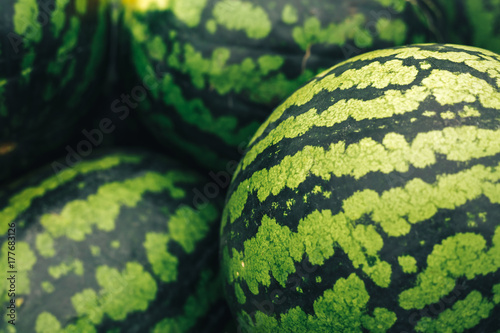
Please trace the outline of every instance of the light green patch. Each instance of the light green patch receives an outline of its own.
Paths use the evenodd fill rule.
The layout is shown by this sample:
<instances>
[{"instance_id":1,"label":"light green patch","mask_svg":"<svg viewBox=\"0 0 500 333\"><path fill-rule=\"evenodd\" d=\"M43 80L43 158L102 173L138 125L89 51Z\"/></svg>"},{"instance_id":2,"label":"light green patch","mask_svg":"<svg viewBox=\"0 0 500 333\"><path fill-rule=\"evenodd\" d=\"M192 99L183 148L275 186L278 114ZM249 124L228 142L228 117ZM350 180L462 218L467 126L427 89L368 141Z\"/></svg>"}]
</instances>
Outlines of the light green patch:
<instances>
[{"instance_id":1,"label":"light green patch","mask_svg":"<svg viewBox=\"0 0 500 333\"><path fill-rule=\"evenodd\" d=\"M459 112L459 116L462 118L475 117L480 117L481 114L480 113L476 108L466 105L467 106L464 106L463 110Z\"/></svg>"},{"instance_id":2,"label":"light green patch","mask_svg":"<svg viewBox=\"0 0 500 333\"><path fill-rule=\"evenodd\" d=\"M0 300L8 301L7 292L9 284L5 279L9 277L11 273L6 272L11 270L16 271L16 296L19 300L19 295L29 295L31 291L31 285L29 276L33 267L37 260L36 255L27 242L20 241L16 241L14 251L8 248L8 243L4 241L1 251L1 262L4 263L4 273L1 275L4 282L0 284ZM10 267L9 261L14 261L8 257L15 259L14 267ZM16 253L14 256L9 255L8 251Z\"/></svg>"},{"instance_id":3,"label":"light green patch","mask_svg":"<svg viewBox=\"0 0 500 333\"><path fill-rule=\"evenodd\" d=\"M267 75L269 72L280 69L284 63L285 59L281 56L275 55L263 55L257 59L257 62L260 68L262 75Z\"/></svg>"},{"instance_id":4,"label":"light green patch","mask_svg":"<svg viewBox=\"0 0 500 333\"><path fill-rule=\"evenodd\" d=\"M160 36L154 36L153 38L149 39L146 43L146 47L148 51L148 54L151 58L160 62L164 61L165 57L166 57L167 49L165 44Z\"/></svg>"},{"instance_id":5,"label":"light green patch","mask_svg":"<svg viewBox=\"0 0 500 333\"><path fill-rule=\"evenodd\" d=\"M41 284L42 289L47 293L52 293L55 289L54 285L51 282L47 281L43 281Z\"/></svg>"},{"instance_id":6,"label":"light green patch","mask_svg":"<svg viewBox=\"0 0 500 333\"><path fill-rule=\"evenodd\" d=\"M52 28L53 37L56 39L59 38L61 32L67 19L66 16L65 12L65 8L68 4L70 0L56 0L55 3L55 9L50 15L50 19L52 24L51 28Z\"/></svg>"},{"instance_id":7,"label":"light green patch","mask_svg":"<svg viewBox=\"0 0 500 333\"><path fill-rule=\"evenodd\" d=\"M316 193L321 193L322 191L322 190L321 186L317 185L316 185L311 192L311 193L318 194Z\"/></svg>"},{"instance_id":8,"label":"light green patch","mask_svg":"<svg viewBox=\"0 0 500 333\"><path fill-rule=\"evenodd\" d=\"M386 174L393 172L408 172L410 164L418 168L425 168L436 163L438 154L445 155L448 160L464 162L483 157L497 155L500 151L500 130L491 130L483 129L471 126L448 127L440 131L432 131L418 134L411 144L406 141L403 135L389 132L380 143L370 138L363 138L360 142L352 144L346 147L343 141L331 144L328 150L321 147L307 146L294 155L285 157L278 165L254 172L250 178L242 181L229 198L226 206L231 222L240 216L249 194L256 191L260 201L266 200L269 195L278 195L285 187L295 189L306 180L309 175L317 176L328 181L332 175L337 177L348 176L358 179L371 172L382 172ZM282 122L283 130L290 128L290 125L283 125L289 121L297 125L308 127L307 119L313 118L316 113L314 109L301 118L289 120ZM248 164L256 158L247 154L241 164ZM398 204L404 206L404 199L400 198ZM464 182L467 186L474 187L473 183ZM448 184L452 193L454 184ZM414 191L418 198L425 198ZM353 197L364 195L362 191ZM396 228L392 234L402 231ZM406 194L393 189L394 193ZM487 173L480 177L487 177L488 171L482 170ZM413 180L415 186L419 180ZM298 132L303 129L295 127ZM288 132L282 132L284 137ZM321 120L326 117L323 113ZM300 119L305 121L296 123Z\"/></svg>"},{"instance_id":9,"label":"light green patch","mask_svg":"<svg viewBox=\"0 0 500 333\"><path fill-rule=\"evenodd\" d=\"M428 117L432 117L436 116L436 112L434 111L424 111L422 114L423 116Z\"/></svg>"},{"instance_id":10,"label":"light green patch","mask_svg":"<svg viewBox=\"0 0 500 333\"><path fill-rule=\"evenodd\" d=\"M379 38L385 41L391 42L395 45L403 45L407 37L407 27L403 20L400 19L390 20L386 18L380 18L376 23L375 27Z\"/></svg>"},{"instance_id":11,"label":"light green patch","mask_svg":"<svg viewBox=\"0 0 500 333\"><path fill-rule=\"evenodd\" d=\"M435 319L429 317L425 317L420 320L415 327L416 332L436 333L447 332L453 333L456 332L463 332L476 326L483 319L488 318L495 304L490 303L487 299L483 298L480 292L474 290L464 299L456 302L451 309L447 309L444 311Z\"/></svg>"},{"instance_id":12,"label":"light green patch","mask_svg":"<svg viewBox=\"0 0 500 333\"><path fill-rule=\"evenodd\" d=\"M316 279L316 283L321 283L322 281L322 277L320 276L316 276L315 281Z\"/></svg>"},{"instance_id":13,"label":"light green patch","mask_svg":"<svg viewBox=\"0 0 500 333\"><path fill-rule=\"evenodd\" d=\"M54 244L53 238L47 233L43 232L36 235L36 247L41 256L48 258L52 257L55 255Z\"/></svg>"},{"instance_id":14,"label":"light green patch","mask_svg":"<svg viewBox=\"0 0 500 333\"><path fill-rule=\"evenodd\" d=\"M282 12L282 21L287 24L295 24L298 20L298 12L296 8L293 5L289 4L285 4L285 5Z\"/></svg>"},{"instance_id":15,"label":"light green patch","mask_svg":"<svg viewBox=\"0 0 500 333\"><path fill-rule=\"evenodd\" d=\"M157 290L157 286L155 281L148 272L143 270L143 267L139 263L133 262L127 262L125 269L120 273L117 269L106 266L99 266L96 270L96 280L102 289L97 293L92 289L87 289L74 295L71 299L72 304L78 315L87 317L94 324L100 324L105 314L112 320L118 321L125 319L128 314L137 311L145 311L148 307L149 303L155 299Z\"/></svg>"},{"instance_id":16,"label":"light green patch","mask_svg":"<svg viewBox=\"0 0 500 333\"><path fill-rule=\"evenodd\" d=\"M255 315L255 323L247 316L243 314L242 318L250 324L255 332L294 332L298 333L317 332L348 332L359 333L364 332L363 328L371 332L383 333L389 330L396 321L396 314L384 308L375 308L372 317L367 312L367 307L369 296L362 280L353 273L346 279L341 278L337 280L333 288L325 291L323 295L313 302L314 315L304 313L300 307L296 307L281 315L281 321L277 321L274 316L268 316L258 310Z\"/></svg>"},{"instance_id":17,"label":"light green patch","mask_svg":"<svg viewBox=\"0 0 500 333\"><path fill-rule=\"evenodd\" d=\"M205 237L210 229L210 225L214 223L218 216L218 212L215 206L208 204L196 210L188 206L181 206L170 218L168 225L170 237L175 241L178 242L187 253L191 253L195 250L197 242Z\"/></svg>"},{"instance_id":18,"label":"light green patch","mask_svg":"<svg viewBox=\"0 0 500 333\"><path fill-rule=\"evenodd\" d=\"M200 279L193 294L188 297L183 307L183 314L174 318L166 318L157 323L152 332L153 333L176 332L189 332L198 320L200 318L206 315L218 299L220 299L222 293L221 282L219 277L214 278L213 272L209 271L202 271L200 275Z\"/></svg>"},{"instance_id":19,"label":"light green patch","mask_svg":"<svg viewBox=\"0 0 500 333\"><path fill-rule=\"evenodd\" d=\"M189 27L194 27L198 25L200 21L202 12L206 5L207 0L176 0L172 1L166 1L172 3L171 8L177 18L183 22Z\"/></svg>"},{"instance_id":20,"label":"light green patch","mask_svg":"<svg viewBox=\"0 0 500 333\"><path fill-rule=\"evenodd\" d=\"M493 302L496 304L500 304L500 284L496 284L495 286L494 284L492 291L493 289L493 294L494 294L493 298Z\"/></svg>"},{"instance_id":21,"label":"light green patch","mask_svg":"<svg viewBox=\"0 0 500 333\"><path fill-rule=\"evenodd\" d=\"M486 108L491 108L500 110L500 91L486 81L476 77L468 73L453 73L443 70L434 69L429 77L422 80L422 85L430 89L437 102L444 106L447 105L453 105L459 103L473 103L478 101Z\"/></svg>"},{"instance_id":22,"label":"light green patch","mask_svg":"<svg viewBox=\"0 0 500 333\"><path fill-rule=\"evenodd\" d=\"M470 229L471 228L477 227L476 216L473 214L469 212L467 212L467 225Z\"/></svg>"},{"instance_id":23,"label":"light green patch","mask_svg":"<svg viewBox=\"0 0 500 333\"><path fill-rule=\"evenodd\" d=\"M429 62L424 60L419 63L420 64L420 68L424 70L428 70L428 69L432 68L432 66Z\"/></svg>"},{"instance_id":24,"label":"light green patch","mask_svg":"<svg viewBox=\"0 0 500 333\"><path fill-rule=\"evenodd\" d=\"M444 240L441 244L435 245L432 253L427 257L427 268L417 276L417 282L415 287L404 291L399 295L399 303L402 308L407 309L423 309L426 305L435 303L448 294L455 288L457 278L464 277L470 280L479 275L485 275L497 271L500 267L500 227L497 227L493 236L491 249L487 249L485 239L480 235L472 233L462 233L451 236Z\"/></svg>"},{"instance_id":25,"label":"light green patch","mask_svg":"<svg viewBox=\"0 0 500 333\"><path fill-rule=\"evenodd\" d=\"M135 207L142 199L144 193L158 193L163 191L167 191L171 197L177 199L185 196L185 191L175 185L179 182L193 183L196 179L192 174L176 171L172 171L165 174L161 174L154 172L146 172L141 176L136 178L128 179L122 182L113 182L102 185L95 194L90 195L86 200L74 200L65 205L60 214L46 214L41 217L40 222L51 235L52 237L56 238L64 236L76 241L83 241L87 235L92 234L92 227L94 226L103 231L112 231L115 227L115 222L119 214L122 207Z\"/></svg>"},{"instance_id":26,"label":"light green patch","mask_svg":"<svg viewBox=\"0 0 500 333\"><path fill-rule=\"evenodd\" d=\"M120 246L120 241L116 240L115 240L111 242L110 246L115 249L118 249Z\"/></svg>"},{"instance_id":27,"label":"light green patch","mask_svg":"<svg viewBox=\"0 0 500 333\"><path fill-rule=\"evenodd\" d=\"M76 0L75 5L76 9L79 14L84 15L86 13L87 7L87 0Z\"/></svg>"},{"instance_id":28,"label":"light green patch","mask_svg":"<svg viewBox=\"0 0 500 333\"><path fill-rule=\"evenodd\" d=\"M200 21L202 13L206 5L207 0L122 0L121 2L127 11L145 12L150 11L163 11L168 10L172 11L177 18L189 27L194 27L198 25ZM129 12L126 16L130 16Z\"/></svg>"},{"instance_id":29,"label":"light green patch","mask_svg":"<svg viewBox=\"0 0 500 333\"><path fill-rule=\"evenodd\" d=\"M178 268L178 258L170 253L167 246L169 239L169 235L157 233L147 233L144 245L149 262L153 268L153 272L164 282L171 282L177 280Z\"/></svg>"},{"instance_id":30,"label":"light green patch","mask_svg":"<svg viewBox=\"0 0 500 333\"><path fill-rule=\"evenodd\" d=\"M84 271L83 264L80 260L76 259L72 261L67 263L64 262L56 266L49 266L48 271L51 276L55 279L58 279L69 274L69 273L73 272L75 275L82 276Z\"/></svg>"},{"instance_id":31,"label":"light green patch","mask_svg":"<svg viewBox=\"0 0 500 333\"><path fill-rule=\"evenodd\" d=\"M240 279L244 280L252 293L257 296L259 283L265 286L270 286L270 271L280 285L285 287L286 282L289 275L295 272L295 268L294 263L289 251L292 245L292 234L289 228L285 226L279 226L276 221L264 215L260 228L255 237L244 242L244 249L243 253L239 253L236 249L232 248L232 256L230 259L226 249L223 253L225 276L229 278L230 283L235 280Z\"/></svg>"},{"instance_id":32,"label":"light green patch","mask_svg":"<svg viewBox=\"0 0 500 333\"><path fill-rule=\"evenodd\" d=\"M100 256L101 252L101 250L99 246L91 245L90 244L90 248L89 246L92 256L96 257Z\"/></svg>"},{"instance_id":33,"label":"light green patch","mask_svg":"<svg viewBox=\"0 0 500 333\"><path fill-rule=\"evenodd\" d=\"M368 30L365 29L366 23L366 19L364 15L360 13L352 15L348 15L344 21L338 24L330 23L327 27L323 28L321 27L321 23L317 18L313 16L306 19L302 27L296 26L293 28L292 35L295 41L303 50L307 50L311 46L315 44L332 45L337 45L342 46L349 40L353 40L356 47L366 47L371 46L373 42L373 38Z\"/></svg>"},{"instance_id":34,"label":"light green patch","mask_svg":"<svg viewBox=\"0 0 500 333\"><path fill-rule=\"evenodd\" d=\"M232 1L230 5L223 1L218 1L213 8L213 16L217 23L223 26L229 30L244 31L249 39L261 39L265 37L271 32L272 24L265 10L260 6L248 1Z\"/></svg>"},{"instance_id":35,"label":"light green patch","mask_svg":"<svg viewBox=\"0 0 500 333\"><path fill-rule=\"evenodd\" d=\"M237 283L234 283L235 290L235 294L238 302L240 304L244 304L246 301L246 297L239 283L235 282Z\"/></svg>"},{"instance_id":36,"label":"light green patch","mask_svg":"<svg viewBox=\"0 0 500 333\"><path fill-rule=\"evenodd\" d=\"M71 168L64 169L55 175L44 180L36 186L26 188L11 197L7 206L0 213L0 220L4 222L0 226L0 233L5 234L8 228L8 224L12 222L23 212L30 207L32 201L36 198L41 197L49 191L54 189L70 181L79 175L84 175L95 171L106 170L123 163L128 163L137 164L143 159L139 156L129 155L121 155L117 154L108 156L94 161L82 162Z\"/></svg>"},{"instance_id":37,"label":"light green patch","mask_svg":"<svg viewBox=\"0 0 500 333\"><path fill-rule=\"evenodd\" d=\"M212 35L216 33L217 29L217 24L215 20L213 19L208 19L206 23L206 27L207 31L211 33Z\"/></svg>"},{"instance_id":38,"label":"light green patch","mask_svg":"<svg viewBox=\"0 0 500 333\"><path fill-rule=\"evenodd\" d=\"M485 223L487 220L487 213L485 212L481 212L477 214L477 218L478 218L480 222Z\"/></svg>"},{"instance_id":39,"label":"light green patch","mask_svg":"<svg viewBox=\"0 0 500 333\"><path fill-rule=\"evenodd\" d=\"M407 5L407 1L405 0L375 0L378 2L384 7L392 7L395 11L400 12L401 12L405 9Z\"/></svg>"},{"instance_id":40,"label":"light green patch","mask_svg":"<svg viewBox=\"0 0 500 333\"><path fill-rule=\"evenodd\" d=\"M398 258L398 262L402 269L404 273L410 274L412 273L416 273L418 268L417 267L417 263L414 257L407 255L403 256L399 256Z\"/></svg>"},{"instance_id":41,"label":"light green patch","mask_svg":"<svg viewBox=\"0 0 500 333\"><path fill-rule=\"evenodd\" d=\"M38 333L53 333L57 332L57 333L61 331L61 325L60 323L55 316L48 312L44 311L38 315L35 325L35 331Z\"/></svg>"},{"instance_id":42,"label":"light green patch","mask_svg":"<svg viewBox=\"0 0 500 333\"><path fill-rule=\"evenodd\" d=\"M23 37L25 45L29 48L31 47L30 43L38 43L42 38L42 27L38 19L39 12L38 5L36 0L20 0L15 2L14 7L14 15L13 19L14 27L14 32Z\"/></svg>"}]
</instances>

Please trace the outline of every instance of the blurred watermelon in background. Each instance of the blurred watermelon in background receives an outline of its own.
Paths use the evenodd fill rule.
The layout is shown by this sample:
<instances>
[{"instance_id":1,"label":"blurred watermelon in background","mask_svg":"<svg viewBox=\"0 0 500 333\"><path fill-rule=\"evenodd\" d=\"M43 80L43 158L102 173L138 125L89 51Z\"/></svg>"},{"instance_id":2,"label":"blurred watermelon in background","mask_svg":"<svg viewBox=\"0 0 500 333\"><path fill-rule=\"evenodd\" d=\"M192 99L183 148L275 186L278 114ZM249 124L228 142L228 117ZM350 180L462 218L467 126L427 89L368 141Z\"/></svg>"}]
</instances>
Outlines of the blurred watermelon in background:
<instances>
[{"instance_id":1,"label":"blurred watermelon in background","mask_svg":"<svg viewBox=\"0 0 500 333\"><path fill-rule=\"evenodd\" d=\"M496 0L434 0L436 3L434 10L437 19L436 21L446 36L446 42L480 47L498 53L500 52L500 1Z\"/></svg>"},{"instance_id":2,"label":"blurred watermelon in background","mask_svg":"<svg viewBox=\"0 0 500 333\"><path fill-rule=\"evenodd\" d=\"M2 0L0 4L0 100L0 182L5 180L11 173L17 173L36 164L55 148L63 145L73 132L80 118L93 107L95 99L100 91L106 71L109 29L109 14L107 1L89 0L47 1L21 0Z\"/></svg>"},{"instance_id":3,"label":"blurred watermelon in background","mask_svg":"<svg viewBox=\"0 0 500 333\"><path fill-rule=\"evenodd\" d=\"M131 79L136 85L130 99L115 104L113 108L124 110L133 106L146 125L164 146L172 146L194 156L203 166L215 169L224 169L228 160L238 160L250 137L259 125L282 100L320 71L348 58L370 50L410 43L419 43L437 40L432 21L422 1L387 1L373 0L351 1L282 1L239 1L221 0L149 1L123 0L124 12L123 24L125 32L123 43L129 45L130 67L124 65L121 71L135 74Z\"/></svg>"}]
</instances>

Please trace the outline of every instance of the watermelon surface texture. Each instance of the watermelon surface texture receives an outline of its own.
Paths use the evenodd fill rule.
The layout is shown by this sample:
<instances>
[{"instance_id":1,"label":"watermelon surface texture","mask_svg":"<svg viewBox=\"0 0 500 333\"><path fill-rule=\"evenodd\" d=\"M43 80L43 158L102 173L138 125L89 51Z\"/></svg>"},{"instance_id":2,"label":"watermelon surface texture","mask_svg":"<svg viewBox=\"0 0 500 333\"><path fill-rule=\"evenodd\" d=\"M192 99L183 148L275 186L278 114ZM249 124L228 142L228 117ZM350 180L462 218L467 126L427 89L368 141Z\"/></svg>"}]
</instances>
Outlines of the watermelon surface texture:
<instances>
[{"instance_id":1,"label":"watermelon surface texture","mask_svg":"<svg viewBox=\"0 0 500 333\"><path fill-rule=\"evenodd\" d=\"M116 110L135 109L157 138L166 146L175 146L189 153L207 168L225 169L229 160L239 161L246 145L260 124L281 101L316 74L348 58L368 51L397 45L434 40L425 11L421 8L423 1L407 1L363 0L359 1L279 0L270 1L210 0L162 1L122 0L124 8L124 34L129 34L130 58L136 75L128 98L115 105Z\"/></svg>"},{"instance_id":2,"label":"watermelon surface texture","mask_svg":"<svg viewBox=\"0 0 500 333\"><path fill-rule=\"evenodd\" d=\"M108 47L109 13L106 0L49 0L45 1L27 0L1 0L0 5L0 105L0 182L5 180L13 173L34 165L41 156L64 143L74 131L78 121L92 106L93 101L101 86Z\"/></svg>"},{"instance_id":3,"label":"watermelon surface texture","mask_svg":"<svg viewBox=\"0 0 500 333\"><path fill-rule=\"evenodd\" d=\"M56 174L49 168L38 171L20 181L2 188L0 195L0 214L1 226L0 257L3 264L0 292L4 313L1 323L0 332L39 333L85 332L221 332L229 317L229 311L223 299L218 268L218 235L222 199L215 199L203 205L196 204L193 189L206 183L204 179L184 166L156 154L112 151L94 155L89 159ZM13 270L14 280L7 280ZM12 267L6 267L12 257ZM14 303L14 318L10 317Z\"/></svg>"},{"instance_id":4,"label":"watermelon surface texture","mask_svg":"<svg viewBox=\"0 0 500 333\"><path fill-rule=\"evenodd\" d=\"M496 332L500 330L500 148L500 55L481 49L457 45L423 44L369 52L344 62L322 73L292 95L274 111L256 133L232 180L222 218L221 255L226 297L242 331L249 332Z\"/></svg>"},{"instance_id":5,"label":"watermelon surface texture","mask_svg":"<svg viewBox=\"0 0 500 333\"><path fill-rule=\"evenodd\" d=\"M452 43L476 46L500 53L500 2L496 0L435 0L437 5L434 10L444 33L447 35L445 40Z\"/></svg>"}]
</instances>

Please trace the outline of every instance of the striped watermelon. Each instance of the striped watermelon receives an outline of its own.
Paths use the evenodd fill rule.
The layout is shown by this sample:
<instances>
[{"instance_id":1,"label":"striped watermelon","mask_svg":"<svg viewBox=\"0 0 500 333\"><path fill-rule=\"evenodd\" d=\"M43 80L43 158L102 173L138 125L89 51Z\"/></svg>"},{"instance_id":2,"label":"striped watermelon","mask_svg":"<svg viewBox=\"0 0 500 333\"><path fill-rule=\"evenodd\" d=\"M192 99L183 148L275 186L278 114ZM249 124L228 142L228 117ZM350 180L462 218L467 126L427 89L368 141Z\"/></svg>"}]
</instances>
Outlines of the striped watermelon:
<instances>
[{"instance_id":1,"label":"striped watermelon","mask_svg":"<svg viewBox=\"0 0 500 333\"><path fill-rule=\"evenodd\" d=\"M487 49L499 53L500 51L500 2L497 0L434 0L438 6L434 7L437 16L447 35L446 40L450 42L471 45Z\"/></svg>"},{"instance_id":2,"label":"striped watermelon","mask_svg":"<svg viewBox=\"0 0 500 333\"><path fill-rule=\"evenodd\" d=\"M108 44L109 22L107 0L1 0L0 5L0 176L0 181L5 180L12 173L31 166L48 152L64 143L73 132L77 122L85 112L92 107L92 102L100 87L103 76Z\"/></svg>"},{"instance_id":3,"label":"striped watermelon","mask_svg":"<svg viewBox=\"0 0 500 333\"><path fill-rule=\"evenodd\" d=\"M203 205L197 203L193 189L206 183L203 178L181 165L156 154L117 151L95 156L55 175L50 167L2 189L0 196L0 230L3 236L0 242L0 253L2 268L0 291L3 311L0 332L38 333L85 332L221 332L230 315L223 300L218 269L218 230L222 199L217 198ZM13 266L7 267L10 260Z\"/></svg>"},{"instance_id":4,"label":"striped watermelon","mask_svg":"<svg viewBox=\"0 0 500 333\"><path fill-rule=\"evenodd\" d=\"M233 178L222 218L221 257L227 299L244 332L497 332L500 328L500 146L500 55L481 49L455 45L423 44L370 52L342 63L324 72L297 91L275 110L254 136Z\"/></svg>"},{"instance_id":5,"label":"striped watermelon","mask_svg":"<svg viewBox=\"0 0 500 333\"><path fill-rule=\"evenodd\" d=\"M422 8L425 1L383 0L340 1L300 0L287 1L199 0L167 1L153 0L123 0L125 33L130 33L130 56L136 75L127 97L113 106L118 110L137 109L146 124L160 141L167 146L174 145L189 153L205 166L224 169L228 160L239 160L244 148L259 125L282 100L317 73L349 57L379 48L435 39L427 24L427 11ZM123 72L127 72L129 67L124 67Z\"/></svg>"}]
</instances>

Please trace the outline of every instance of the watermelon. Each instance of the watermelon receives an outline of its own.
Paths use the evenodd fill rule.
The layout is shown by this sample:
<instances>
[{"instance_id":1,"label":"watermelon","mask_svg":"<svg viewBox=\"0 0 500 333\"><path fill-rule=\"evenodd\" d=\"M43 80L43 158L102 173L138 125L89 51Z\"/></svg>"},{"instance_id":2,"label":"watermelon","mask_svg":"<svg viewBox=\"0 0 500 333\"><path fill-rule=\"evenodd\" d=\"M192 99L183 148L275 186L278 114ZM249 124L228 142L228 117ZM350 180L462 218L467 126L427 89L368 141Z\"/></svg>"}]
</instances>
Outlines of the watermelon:
<instances>
[{"instance_id":1,"label":"watermelon","mask_svg":"<svg viewBox=\"0 0 500 333\"><path fill-rule=\"evenodd\" d=\"M433 22L427 15L430 11L423 5L424 1L384 0L341 1L299 0L286 1L198 0L168 1L150 0L122 0L124 10L123 37L125 43L128 39L131 65L122 67L125 76L131 67L136 71L123 98L113 106L117 113L134 110L164 146L174 146L195 157L203 166L215 169L226 169L228 161L238 161L247 143L260 124L282 100L319 72L347 58L370 50L416 42L433 41L435 37L429 22Z\"/></svg>"},{"instance_id":2,"label":"watermelon","mask_svg":"<svg viewBox=\"0 0 500 333\"><path fill-rule=\"evenodd\" d=\"M48 153L65 142L74 131L78 121L92 106L93 101L101 87L107 60L109 25L109 9L106 0L1 0L0 5L0 102L0 181L4 181L13 174L34 165Z\"/></svg>"},{"instance_id":3,"label":"watermelon","mask_svg":"<svg viewBox=\"0 0 500 333\"><path fill-rule=\"evenodd\" d=\"M457 43L475 46L487 49L495 52L500 53L500 2L493 0L433 0L437 3L433 8L438 19L437 25L441 25L442 29L446 34L445 41L453 43Z\"/></svg>"},{"instance_id":4,"label":"watermelon","mask_svg":"<svg viewBox=\"0 0 500 333\"><path fill-rule=\"evenodd\" d=\"M369 52L346 61L325 71L294 93L277 108L255 134L232 179L221 223L221 257L225 291L228 302L243 332L496 332L500 329L500 146L500 55L482 49L448 44L422 44Z\"/></svg>"},{"instance_id":5,"label":"watermelon","mask_svg":"<svg viewBox=\"0 0 500 333\"><path fill-rule=\"evenodd\" d=\"M96 153L73 167L54 173L50 166L1 189L0 196L0 213L1 227L0 253L2 268L0 295L4 314L0 325L0 332L48 332L52 333L73 332L220 332L230 317L228 308L223 299L218 266L218 236L222 197L200 202L194 190L207 182L197 173L170 159L154 153L125 151Z\"/></svg>"}]
</instances>

